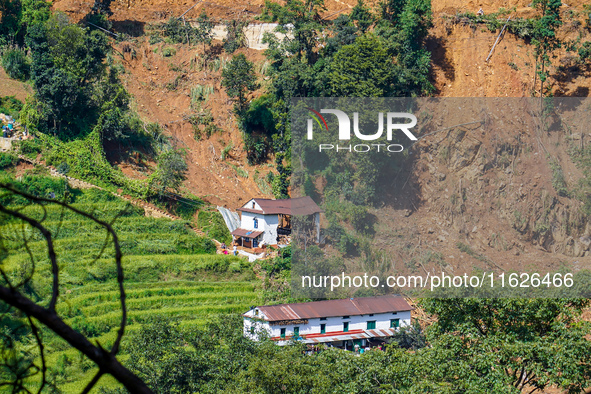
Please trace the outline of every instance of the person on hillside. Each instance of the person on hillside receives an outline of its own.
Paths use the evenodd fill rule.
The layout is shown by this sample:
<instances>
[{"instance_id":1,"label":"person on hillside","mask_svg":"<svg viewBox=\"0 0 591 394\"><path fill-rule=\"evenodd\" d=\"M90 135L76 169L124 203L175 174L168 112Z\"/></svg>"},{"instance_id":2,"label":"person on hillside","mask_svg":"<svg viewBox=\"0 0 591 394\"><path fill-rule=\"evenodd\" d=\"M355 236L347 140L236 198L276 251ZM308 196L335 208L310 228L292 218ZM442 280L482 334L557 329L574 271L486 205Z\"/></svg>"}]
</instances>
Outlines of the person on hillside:
<instances>
[{"instance_id":1,"label":"person on hillside","mask_svg":"<svg viewBox=\"0 0 591 394\"><path fill-rule=\"evenodd\" d=\"M233 255L236 256L237 254L237 247L238 246L234 245L233 250Z\"/></svg>"}]
</instances>

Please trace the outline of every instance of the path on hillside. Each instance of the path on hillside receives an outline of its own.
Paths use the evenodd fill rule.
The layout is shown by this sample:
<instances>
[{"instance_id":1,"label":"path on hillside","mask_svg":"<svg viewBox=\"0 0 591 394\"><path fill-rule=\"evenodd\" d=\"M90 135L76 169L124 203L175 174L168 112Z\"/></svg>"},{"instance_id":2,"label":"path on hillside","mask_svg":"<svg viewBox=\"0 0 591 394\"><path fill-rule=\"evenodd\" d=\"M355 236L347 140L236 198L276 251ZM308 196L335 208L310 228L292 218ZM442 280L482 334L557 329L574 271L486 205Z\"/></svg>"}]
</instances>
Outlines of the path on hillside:
<instances>
[{"instance_id":1,"label":"path on hillside","mask_svg":"<svg viewBox=\"0 0 591 394\"><path fill-rule=\"evenodd\" d=\"M157 218L165 217L174 220L183 220L183 219L175 215L169 213L164 210L146 202L124 195L114 192L109 191L101 187L82 180L65 175L59 172L54 168L38 161L19 154L18 158L33 165L40 166L47 169L51 176L65 178L71 186L75 188L84 189L94 188L108 192L115 196L120 198L134 205L144 209L145 215ZM189 224L189 227L197 234L201 236L207 236L201 230ZM220 242L212 238L216 245L220 245Z\"/></svg>"}]
</instances>

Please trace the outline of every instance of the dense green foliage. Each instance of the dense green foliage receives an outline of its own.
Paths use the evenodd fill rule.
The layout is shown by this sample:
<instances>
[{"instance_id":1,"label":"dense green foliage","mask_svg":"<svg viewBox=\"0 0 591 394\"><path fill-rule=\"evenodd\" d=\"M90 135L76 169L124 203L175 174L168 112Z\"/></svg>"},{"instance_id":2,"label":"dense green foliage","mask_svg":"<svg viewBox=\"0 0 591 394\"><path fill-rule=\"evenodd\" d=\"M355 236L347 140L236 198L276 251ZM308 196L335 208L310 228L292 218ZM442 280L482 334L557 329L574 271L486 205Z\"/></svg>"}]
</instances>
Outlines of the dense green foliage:
<instances>
[{"instance_id":1,"label":"dense green foliage","mask_svg":"<svg viewBox=\"0 0 591 394\"><path fill-rule=\"evenodd\" d=\"M9 49L3 54L2 59L2 66L5 70L9 77L15 79L23 81L27 80L29 76L29 72L30 66L26 57L24 51L17 49Z\"/></svg>"},{"instance_id":2,"label":"dense green foliage","mask_svg":"<svg viewBox=\"0 0 591 394\"><path fill-rule=\"evenodd\" d=\"M590 343L584 337L589 331L589 324L576 322L588 301L559 299L547 300L511 300L460 299L456 300L425 300L423 304L427 311L438 316L438 322L427 329L425 338L418 325L400 331L386 351L375 350L358 355L336 349L325 349L316 354L307 355L305 345L295 343L282 348L267 341L254 343L242 337L240 319L230 318L211 322L199 328L180 328L166 322L155 321L135 333L129 365L159 393L172 392L185 393L197 391L206 393L235 392L274 393L278 392L337 393L347 392L362 393L410 393L425 392L448 393L501 393L538 392L552 386L577 392L587 385L591 377L589 365Z\"/></svg>"},{"instance_id":3,"label":"dense green foliage","mask_svg":"<svg viewBox=\"0 0 591 394\"><path fill-rule=\"evenodd\" d=\"M430 2L426 0L413 0L384 2L379 15L374 15L361 0L352 10L350 14L343 14L331 22L323 20L320 14L324 9L323 1L303 1L294 0L282 5L267 1L262 16L263 20L279 23L277 31L287 35L282 41L270 33L264 37L269 46L265 54L271 63L268 72L271 77L271 85L267 95L255 100L241 111L241 124L245 134L245 144L250 164L263 162L270 152L274 152L277 172L273 182L273 192L277 198L286 198L291 172L291 162L290 101L296 97L362 97L413 96L429 94L433 88L428 78L430 70L430 53L423 47L431 22ZM272 128L269 121L255 121L254 113L261 119L273 119Z\"/></svg>"},{"instance_id":4,"label":"dense green foliage","mask_svg":"<svg viewBox=\"0 0 591 394\"><path fill-rule=\"evenodd\" d=\"M201 210L198 214L197 226L202 230L210 237L224 243L229 246L232 241L232 237L227 227L221 214L216 211Z\"/></svg>"},{"instance_id":5,"label":"dense green foliage","mask_svg":"<svg viewBox=\"0 0 591 394\"><path fill-rule=\"evenodd\" d=\"M19 113L23 106L23 103L17 99L13 96L5 96L0 98L0 112L10 116L15 119L19 119Z\"/></svg>"},{"instance_id":6,"label":"dense green foliage","mask_svg":"<svg viewBox=\"0 0 591 394\"><path fill-rule=\"evenodd\" d=\"M70 24L65 17L58 14L49 19L45 24L37 24L28 29L27 44L32 52L31 76L37 95L36 109L38 114L37 122L28 125L45 132L51 130L63 139L70 139L88 133L99 117L99 109L114 100L121 99L118 86L107 80L106 66L104 62L109 46L105 35L97 31L92 31ZM99 88L100 94L94 94Z\"/></svg>"},{"instance_id":7,"label":"dense green foliage","mask_svg":"<svg viewBox=\"0 0 591 394\"><path fill-rule=\"evenodd\" d=\"M222 84L226 89L227 96L237 99L237 112L244 110L246 102L246 94L256 88L256 76L254 73L254 64L248 60L246 58L244 54L235 55L222 71Z\"/></svg>"}]
</instances>

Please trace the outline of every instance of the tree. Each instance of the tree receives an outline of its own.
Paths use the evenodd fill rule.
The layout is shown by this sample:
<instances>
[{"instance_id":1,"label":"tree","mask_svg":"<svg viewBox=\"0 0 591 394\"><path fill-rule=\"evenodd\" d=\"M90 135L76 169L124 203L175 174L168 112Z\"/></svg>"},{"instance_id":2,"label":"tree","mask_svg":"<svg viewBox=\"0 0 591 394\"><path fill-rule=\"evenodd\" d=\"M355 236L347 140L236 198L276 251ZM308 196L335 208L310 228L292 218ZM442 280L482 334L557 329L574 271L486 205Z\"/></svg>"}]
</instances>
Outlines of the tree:
<instances>
[{"instance_id":1,"label":"tree","mask_svg":"<svg viewBox=\"0 0 591 394\"><path fill-rule=\"evenodd\" d=\"M153 175L151 183L157 187L160 194L164 193L167 189L178 190L182 183L186 178L188 167L184 158L185 152L178 150L171 150L158 156L158 164L156 172Z\"/></svg>"},{"instance_id":2,"label":"tree","mask_svg":"<svg viewBox=\"0 0 591 394\"><path fill-rule=\"evenodd\" d=\"M255 71L254 70L254 64L246 59L245 54L235 55L222 72L222 86L224 86L229 97L237 98L237 109L239 113L244 110L246 106L246 95L248 91L251 91L257 88Z\"/></svg>"},{"instance_id":3,"label":"tree","mask_svg":"<svg viewBox=\"0 0 591 394\"><path fill-rule=\"evenodd\" d=\"M205 46L210 45L213 37L212 31L214 26L213 22L210 20L205 12L202 12L197 20L197 26L193 29L195 30L194 35L197 42L203 44L203 49L205 54Z\"/></svg>"},{"instance_id":4,"label":"tree","mask_svg":"<svg viewBox=\"0 0 591 394\"><path fill-rule=\"evenodd\" d=\"M60 138L67 139L75 138L88 131L96 119L100 103L96 99L96 89L105 76L106 66L103 61L109 48L108 42L103 33L86 29L70 24L64 16L57 14L43 24L35 24L27 30L27 43L32 53L31 78L36 91L36 98L39 103L41 123L36 125L42 132L53 130Z\"/></svg>"},{"instance_id":5,"label":"tree","mask_svg":"<svg viewBox=\"0 0 591 394\"><path fill-rule=\"evenodd\" d=\"M64 201L50 199L24 191L22 186L2 181L0 185L2 203L0 205L0 222L4 224L9 222L22 227L22 232L16 231L21 236L16 238L6 232L0 233L0 262L9 255L10 248L19 247L27 248L32 233L44 239L48 259L51 264L51 294L48 303L40 302L31 287L31 280L35 270L35 262L31 254L31 261L23 267L21 277L14 277L0 265L0 300L2 304L2 323L9 323L4 326L0 340L3 362L0 366L0 380L1 386L11 387L14 392L30 392L27 387L31 378L40 375L38 392L49 386L47 371L48 367L44 352L43 337L39 324L43 325L91 360L99 367L99 371L87 385L83 392L88 393L104 374L109 374L125 386L128 391L134 393L152 393L143 381L120 363L116 358L125 329L127 318L123 269L121 263L122 256L118 238L111 224L78 209ZM45 204L56 204L69 211L94 222L108 234L103 248L104 252L110 239L113 246L122 316L117 336L110 350L104 348L99 344L92 344L86 337L66 323L56 311L60 292L60 264L54 248L54 236L44 223L44 218L38 219L21 209L11 209L8 202L15 200L24 205L36 205L44 209ZM29 335L38 351L37 356L30 353L24 355L15 351L10 351L15 332L11 332L10 327L20 327L11 323L19 319L19 315L25 315L18 335Z\"/></svg>"},{"instance_id":6,"label":"tree","mask_svg":"<svg viewBox=\"0 0 591 394\"><path fill-rule=\"evenodd\" d=\"M422 302L426 312L437 316L437 322L429 329L428 339L432 347L427 353L434 363L441 362L441 368L435 370L433 378L447 382L457 390L477 392L482 388L496 392L525 391L529 393L540 392L552 385L574 392L579 392L588 386L591 376L591 343L586 337L591 333L589 323L580 321L580 314L591 302L586 299L472 299L430 299Z\"/></svg>"},{"instance_id":7,"label":"tree","mask_svg":"<svg viewBox=\"0 0 591 394\"><path fill-rule=\"evenodd\" d=\"M244 33L244 29L247 25L247 22L240 22L236 20L230 20L226 25L227 36L223 41L223 46L227 53L233 54L237 49L247 46L247 42L246 37Z\"/></svg>"},{"instance_id":8,"label":"tree","mask_svg":"<svg viewBox=\"0 0 591 394\"><path fill-rule=\"evenodd\" d=\"M372 34L358 37L354 44L344 46L335 54L334 59L330 66L329 83L331 96L366 97L378 97L387 96L392 90L392 70L394 66L392 60L382 39Z\"/></svg>"},{"instance_id":9,"label":"tree","mask_svg":"<svg viewBox=\"0 0 591 394\"><path fill-rule=\"evenodd\" d=\"M534 26L534 35L532 42L535 48L536 64L536 75L540 80L540 98L551 92L548 87L544 92L544 85L549 75L548 69L551 65L550 57L555 50L561 47L561 43L556 34L557 29L562 25L560 14L561 0L534 0L532 4L541 11L541 17L536 22Z\"/></svg>"}]
</instances>

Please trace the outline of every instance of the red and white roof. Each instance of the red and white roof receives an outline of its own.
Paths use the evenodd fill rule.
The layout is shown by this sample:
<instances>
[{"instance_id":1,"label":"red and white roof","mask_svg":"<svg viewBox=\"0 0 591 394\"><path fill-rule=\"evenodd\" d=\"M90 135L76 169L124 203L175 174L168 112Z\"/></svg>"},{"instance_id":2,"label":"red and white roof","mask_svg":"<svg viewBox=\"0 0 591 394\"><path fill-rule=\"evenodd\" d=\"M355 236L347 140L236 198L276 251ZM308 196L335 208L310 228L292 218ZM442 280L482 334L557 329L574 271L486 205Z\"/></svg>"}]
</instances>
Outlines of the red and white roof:
<instances>
[{"instance_id":1,"label":"red and white roof","mask_svg":"<svg viewBox=\"0 0 591 394\"><path fill-rule=\"evenodd\" d=\"M311 215L322 211L310 196L298 197L300 198L282 199L275 200L269 199L264 199L258 198L252 199L241 207L237 209L238 211L254 213L271 214L302 215ZM252 204L253 200L260 209L252 208Z\"/></svg>"},{"instance_id":2,"label":"red and white roof","mask_svg":"<svg viewBox=\"0 0 591 394\"><path fill-rule=\"evenodd\" d=\"M409 311L413 309L402 296L396 295L386 295L381 296L319 301L303 303L282 304L278 305L262 306L256 307L262 314L261 318L268 322L341 316L351 316L371 314L387 313Z\"/></svg>"}]
</instances>

